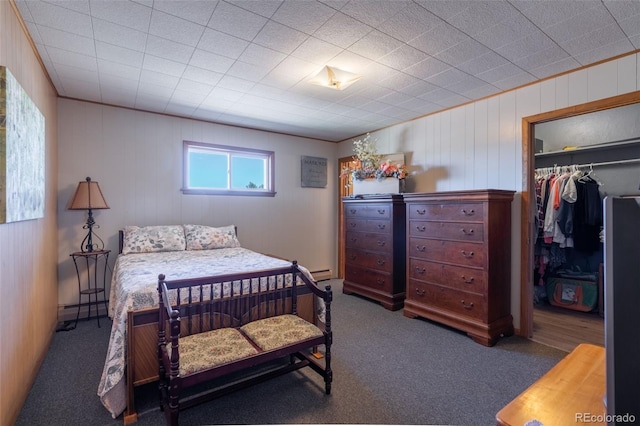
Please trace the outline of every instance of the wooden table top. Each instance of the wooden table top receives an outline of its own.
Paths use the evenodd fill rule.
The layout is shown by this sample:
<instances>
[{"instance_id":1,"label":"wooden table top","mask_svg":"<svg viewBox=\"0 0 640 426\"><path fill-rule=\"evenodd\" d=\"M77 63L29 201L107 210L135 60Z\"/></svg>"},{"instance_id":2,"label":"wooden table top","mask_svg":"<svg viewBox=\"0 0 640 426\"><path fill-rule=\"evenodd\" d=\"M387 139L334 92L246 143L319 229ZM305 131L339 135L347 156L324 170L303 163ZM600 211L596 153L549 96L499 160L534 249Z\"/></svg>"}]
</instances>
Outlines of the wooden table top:
<instances>
[{"instance_id":1,"label":"wooden table top","mask_svg":"<svg viewBox=\"0 0 640 426\"><path fill-rule=\"evenodd\" d=\"M581 344L570 353L543 376L496 414L497 425L522 426L534 420L545 426L574 424L579 423L588 423L592 426L605 424L606 409L603 399L606 390L605 369L605 347L588 344ZM588 415L589 421L585 420Z\"/></svg>"}]
</instances>

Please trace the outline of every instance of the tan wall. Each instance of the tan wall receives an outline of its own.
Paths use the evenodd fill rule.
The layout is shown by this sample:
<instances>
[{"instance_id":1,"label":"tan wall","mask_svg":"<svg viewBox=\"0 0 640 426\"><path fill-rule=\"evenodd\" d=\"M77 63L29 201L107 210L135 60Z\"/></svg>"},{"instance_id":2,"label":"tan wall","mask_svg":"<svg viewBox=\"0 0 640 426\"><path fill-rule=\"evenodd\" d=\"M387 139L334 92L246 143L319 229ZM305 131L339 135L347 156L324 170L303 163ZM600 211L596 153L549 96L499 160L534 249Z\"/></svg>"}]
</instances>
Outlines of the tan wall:
<instances>
[{"instance_id":1,"label":"tan wall","mask_svg":"<svg viewBox=\"0 0 640 426\"><path fill-rule=\"evenodd\" d=\"M46 134L46 201L44 218L0 225L0 297L2 313L2 324L0 331L0 424L9 425L14 423L47 351L56 326L57 288L56 266L57 260L57 215L56 211L57 171L57 117L56 94L34 53L10 2L0 0L0 65L6 66L37 106L45 118Z\"/></svg>"}]
</instances>

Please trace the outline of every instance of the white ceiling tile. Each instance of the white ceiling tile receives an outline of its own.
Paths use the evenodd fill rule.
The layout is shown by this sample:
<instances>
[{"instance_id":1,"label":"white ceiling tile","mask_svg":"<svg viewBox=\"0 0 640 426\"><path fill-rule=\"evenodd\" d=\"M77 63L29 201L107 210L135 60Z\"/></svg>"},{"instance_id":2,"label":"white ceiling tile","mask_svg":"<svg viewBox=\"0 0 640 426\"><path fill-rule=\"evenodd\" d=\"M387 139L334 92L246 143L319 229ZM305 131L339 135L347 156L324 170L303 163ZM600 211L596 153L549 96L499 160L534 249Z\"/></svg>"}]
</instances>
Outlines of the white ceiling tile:
<instances>
[{"instance_id":1,"label":"white ceiling tile","mask_svg":"<svg viewBox=\"0 0 640 426\"><path fill-rule=\"evenodd\" d=\"M502 89L506 87L516 87L531 83L535 80L534 76L527 72L523 72L502 80L496 81L491 84Z\"/></svg>"},{"instance_id":2,"label":"white ceiling tile","mask_svg":"<svg viewBox=\"0 0 640 426\"><path fill-rule=\"evenodd\" d=\"M286 57L285 53L278 52L271 49L254 44L250 44L244 52L240 56L238 59L246 63L262 66L266 68L271 69L284 60Z\"/></svg>"},{"instance_id":3,"label":"white ceiling tile","mask_svg":"<svg viewBox=\"0 0 640 426\"><path fill-rule=\"evenodd\" d=\"M309 37L296 49L291 54L291 55L309 62L315 63L320 65L325 64L344 50L337 46L314 37Z\"/></svg>"},{"instance_id":4,"label":"white ceiling tile","mask_svg":"<svg viewBox=\"0 0 640 426\"><path fill-rule=\"evenodd\" d=\"M182 78L190 80L201 83L215 85L221 79L224 74L193 66L188 65L183 74Z\"/></svg>"},{"instance_id":5,"label":"white ceiling tile","mask_svg":"<svg viewBox=\"0 0 640 426\"><path fill-rule=\"evenodd\" d=\"M204 94L205 97L215 86L215 84L209 84L198 82L191 80L183 78L178 83L176 87L176 91L197 94ZM197 102L200 103L201 101Z\"/></svg>"},{"instance_id":6,"label":"white ceiling tile","mask_svg":"<svg viewBox=\"0 0 640 426\"><path fill-rule=\"evenodd\" d=\"M57 65L61 65L84 69L92 71L97 71L97 64L95 56L84 55L50 46L45 46L45 48L48 53L49 57L53 64Z\"/></svg>"},{"instance_id":7,"label":"white ceiling tile","mask_svg":"<svg viewBox=\"0 0 640 426\"><path fill-rule=\"evenodd\" d=\"M217 0L196 1L180 0L154 0L152 8L201 25L206 25L211 17L218 3Z\"/></svg>"},{"instance_id":8,"label":"white ceiling tile","mask_svg":"<svg viewBox=\"0 0 640 426\"><path fill-rule=\"evenodd\" d=\"M174 91L175 86L170 87L165 85L152 83L147 80L139 84L137 94L137 100L146 99L157 99L164 103L168 102ZM162 109L164 109L165 105L162 105Z\"/></svg>"},{"instance_id":9,"label":"white ceiling tile","mask_svg":"<svg viewBox=\"0 0 640 426\"><path fill-rule=\"evenodd\" d=\"M234 60L226 57L208 52L198 49L196 49L189 63L189 65L221 73L225 73L230 68L234 61Z\"/></svg>"},{"instance_id":10,"label":"white ceiling tile","mask_svg":"<svg viewBox=\"0 0 640 426\"><path fill-rule=\"evenodd\" d=\"M486 85L479 86L466 91L460 92L461 95L469 99L479 99L490 96L495 95L503 90L495 86L488 84L484 84Z\"/></svg>"},{"instance_id":11,"label":"white ceiling tile","mask_svg":"<svg viewBox=\"0 0 640 426\"><path fill-rule=\"evenodd\" d=\"M491 0L477 0L464 9L459 13L454 15L447 20L450 24L464 32L466 35L474 36L503 21L509 20L520 14L519 11L507 2Z\"/></svg>"},{"instance_id":12,"label":"white ceiling tile","mask_svg":"<svg viewBox=\"0 0 640 426\"><path fill-rule=\"evenodd\" d=\"M518 75L524 71L512 63L507 63L478 74L476 74L476 77L482 79L482 80L492 84L497 81L504 80L515 75Z\"/></svg>"},{"instance_id":13,"label":"white ceiling tile","mask_svg":"<svg viewBox=\"0 0 640 426\"><path fill-rule=\"evenodd\" d=\"M177 62L147 54L144 55L142 69L145 70L154 71L159 73L166 74L171 76L180 77L183 73L186 67L184 63Z\"/></svg>"},{"instance_id":14,"label":"white ceiling tile","mask_svg":"<svg viewBox=\"0 0 640 426\"><path fill-rule=\"evenodd\" d=\"M131 79L124 76L119 75L110 73L104 73L100 72L99 77L101 91L103 94L110 91L129 92L135 100L135 94L137 90L139 82L138 79Z\"/></svg>"},{"instance_id":15,"label":"white ceiling tile","mask_svg":"<svg viewBox=\"0 0 640 426\"><path fill-rule=\"evenodd\" d=\"M28 23L33 23L35 20L31 14L28 5L29 2L26 0L15 0L16 6L17 6L21 16L24 21Z\"/></svg>"},{"instance_id":16,"label":"white ceiling tile","mask_svg":"<svg viewBox=\"0 0 640 426\"><path fill-rule=\"evenodd\" d=\"M243 39L249 41L253 40L255 37L268 21L266 18L235 6L226 2L220 2L216 8L207 26L211 28Z\"/></svg>"},{"instance_id":17,"label":"white ceiling tile","mask_svg":"<svg viewBox=\"0 0 640 426\"><path fill-rule=\"evenodd\" d=\"M535 33L541 33L540 29L524 16L519 13L509 19L501 21L495 25L486 28L475 36L475 39L489 48L493 49L497 49L516 40L521 39Z\"/></svg>"},{"instance_id":18,"label":"white ceiling tile","mask_svg":"<svg viewBox=\"0 0 640 426\"><path fill-rule=\"evenodd\" d=\"M341 12L350 16L368 25L375 27L399 13L403 9L411 5L413 1L407 0L396 0L392 1L384 0L352 0L341 8Z\"/></svg>"},{"instance_id":19,"label":"white ceiling tile","mask_svg":"<svg viewBox=\"0 0 640 426\"><path fill-rule=\"evenodd\" d=\"M448 86L459 82L469 77L469 75L455 68L450 68L440 73L425 79L429 83L442 87Z\"/></svg>"},{"instance_id":20,"label":"white ceiling tile","mask_svg":"<svg viewBox=\"0 0 640 426\"><path fill-rule=\"evenodd\" d=\"M528 56L534 53L558 47L558 45L545 34L541 32L535 32L520 39L514 40L508 44L504 45L499 48L495 49L496 53L504 57L508 60L513 61L519 58Z\"/></svg>"},{"instance_id":21,"label":"white ceiling tile","mask_svg":"<svg viewBox=\"0 0 640 426\"><path fill-rule=\"evenodd\" d=\"M25 24L28 30L30 36L34 43L39 44L44 44L39 32L38 27L35 23L26 21Z\"/></svg>"},{"instance_id":22,"label":"white ceiling tile","mask_svg":"<svg viewBox=\"0 0 640 426\"><path fill-rule=\"evenodd\" d=\"M415 0L415 2L444 20L448 20L452 18L474 4L476 0L441 0L437 1L429 0Z\"/></svg>"},{"instance_id":23,"label":"white ceiling tile","mask_svg":"<svg viewBox=\"0 0 640 426\"><path fill-rule=\"evenodd\" d=\"M254 82L239 78L234 77L229 75L225 75L217 84L216 88L222 88L230 90L241 93L245 93L250 91L255 84Z\"/></svg>"},{"instance_id":24,"label":"white ceiling tile","mask_svg":"<svg viewBox=\"0 0 640 426\"><path fill-rule=\"evenodd\" d=\"M227 72L227 75L235 77L253 82L258 82L268 74L271 69L263 67L258 65L250 64L240 61L236 61L230 68Z\"/></svg>"},{"instance_id":25,"label":"white ceiling tile","mask_svg":"<svg viewBox=\"0 0 640 426\"><path fill-rule=\"evenodd\" d=\"M45 45L54 47L89 56L95 56L96 54L93 38L81 36L70 32L58 30L50 27L40 26L38 29L40 34Z\"/></svg>"},{"instance_id":26,"label":"white ceiling tile","mask_svg":"<svg viewBox=\"0 0 640 426\"><path fill-rule=\"evenodd\" d=\"M226 0L227 2L232 4L243 9L247 10L267 18L270 18L280 6L284 2L281 0Z\"/></svg>"},{"instance_id":27,"label":"white ceiling tile","mask_svg":"<svg viewBox=\"0 0 640 426\"><path fill-rule=\"evenodd\" d=\"M501 65L508 64L507 60L493 51L489 51L483 55L478 56L461 64L456 65L457 68L469 74L474 75L479 74L486 71Z\"/></svg>"},{"instance_id":28,"label":"white ceiling tile","mask_svg":"<svg viewBox=\"0 0 640 426\"><path fill-rule=\"evenodd\" d=\"M316 2L305 2L297 0L285 0L271 17L275 21L287 26L308 34L312 34L330 18L336 11L322 3Z\"/></svg>"},{"instance_id":29,"label":"white ceiling tile","mask_svg":"<svg viewBox=\"0 0 640 426\"><path fill-rule=\"evenodd\" d=\"M145 53L154 56L184 64L188 63L194 52L195 48L191 46L161 38L150 34L148 37L146 49Z\"/></svg>"},{"instance_id":30,"label":"white ceiling tile","mask_svg":"<svg viewBox=\"0 0 640 426\"><path fill-rule=\"evenodd\" d=\"M396 15L387 20L378 26L377 29L403 42L407 42L417 37L423 33L441 24L443 19L441 19L419 5L414 3L402 10Z\"/></svg>"},{"instance_id":31,"label":"white ceiling tile","mask_svg":"<svg viewBox=\"0 0 640 426\"><path fill-rule=\"evenodd\" d=\"M149 34L155 35L164 39L168 39L178 43L194 47L197 46L206 27L168 14L154 9L149 27Z\"/></svg>"},{"instance_id":32,"label":"white ceiling tile","mask_svg":"<svg viewBox=\"0 0 640 426\"><path fill-rule=\"evenodd\" d=\"M463 41L468 39L468 36L456 28L447 23L443 23L410 41L409 40L408 44L430 55L435 55Z\"/></svg>"},{"instance_id":33,"label":"white ceiling tile","mask_svg":"<svg viewBox=\"0 0 640 426\"><path fill-rule=\"evenodd\" d=\"M514 1L512 3L516 7L539 28L544 29L568 20L579 15L586 9L590 8L596 3L600 3L600 0L561 1L539 2L537 6L533 1L530 0Z\"/></svg>"},{"instance_id":34,"label":"white ceiling tile","mask_svg":"<svg viewBox=\"0 0 640 426\"><path fill-rule=\"evenodd\" d=\"M338 46L342 48L347 48L359 40L372 30L373 28L351 17L341 13L336 13L322 26L312 35L327 42Z\"/></svg>"},{"instance_id":35,"label":"white ceiling tile","mask_svg":"<svg viewBox=\"0 0 640 426\"><path fill-rule=\"evenodd\" d=\"M290 54L308 38L308 35L296 30L270 20L261 30L252 42L260 45L286 54Z\"/></svg>"},{"instance_id":36,"label":"white ceiling tile","mask_svg":"<svg viewBox=\"0 0 640 426\"><path fill-rule=\"evenodd\" d=\"M117 7L113 7L113 5L110 1L98 0L90 0L91 16L113 23L140 31L147 31L149 27L152 9L151 8L129 0L121 0L117 2Z\"/></svg>"},{"instance_id":37,"label":"white ceiling tile","mask_svg":"<svg viewBox=\"0 0 640 426\"><path fill-rule=\"evenodd\" d=\"M528 69L543 66L543 65L557 62L569 56L567 52L559 47L553 46L551 48L536 52L528 56L516 59L513 63L523 69Z\"/></svg>"},{"instance_id":38,"label":"white ceiling tile","mask_svg":"<svg viewBox=\"0 0 640 426\"><path fill-rule=\"evenodd\" d=\"M206 28L197 46L198 48L209 52L219 54L231 58L236 59L246 50L250 43L247 41L221 32Z\"/></svg>"},{"instance_id":39,"label":"white ceiling tile","mask_svg":"<svg viewBox=\"0 0 640 426\"><path fill-rule=\"evenodd\" d=\"M528 70L530 73L538 78L545 78L578 68L582 65L575 59L570 57L567 57L555 63L550 63Z\"/></svg>"},{"instance_id":40,"label":"white ceiling tile","mask_svg":"<svg viewBox=\"0 0 640 426\"><path fill-rule=\"evenodd\" d=\"M123 90L115 90L110 88L107 90L101 91L101 101L108 105L112 105L123 106L131 108L135 107L135 100L136 98L135 91Z\"/></svg>"},{"instance_id":41,"label":"white ceiling tile","mask_svg":"<svg viewBox=\"0 0 640 426\"><path fill-rule=\"evenodd\" d=\"M129 79L137 82L140 78L141 71L139 67L133 66L128 65L117 62L109 61L98 59L99 73L102 81L102 76L117 76L121 78Z\"/></svg>"},{"instance_id":42,"label":"white ceiling tile","mask_svg":"<svg viewBox=\"0 0 640 426\"><path fill-rule=\"evenodd\" d=\"M467 39L449 48L438 53L434 57L439 60L450 65L455 66L466 62L470 59L474 59L490 52L488 48L475 40L471 39Z\"/></svg>"},{"instance_id":43,"label":"white ceiling tile","mask_svg":"<svg viewBox=\"0 0 640 426\"><path fill-rule=\"evenodd\" d=\"M572 56L577 56L586 52L605 46L612 45L622 40L625 44L623 51L627 51L632 48L627 38L620 28L617 24L613 24L606 27L597 29L587 33L582 36L574 38L560 44L560 46Z\"/></svg>"},{"instance_id":44,"label":"white ceiling tile","mask_svg":"<svg viewBox=\"0 0 640 426\"><path fill-rule=\"evenodd\" d=\"M634 49L631 42L627 38L615 41L611 43L602 45L594 44L593 49L585 51L575 55L574 57L580 64L588 64L600 61L610 57L620 55Z\"/></svg>"},{"instance_id":45,"label":"white ceiling tile","mask_svg":"<svg viewBox=\"0 0 640 426\"><path fill-rule=\"evenodd\" d=\"M433 76L441 73L451 68L451 66L433 57L430 57L419 63L404 70L406 73L425 80Z\"/></svg>"},{"instance_id":46,"label":"white ceiling tile","mask_svg":"<svg viewBox=\"0 0 640 426\"><path fill-rule=\"evenodd\" d=\"M202 93L204 92L183 91L176 88L171 97L170 103L167 107L167 109L171 108L176 103L182 106L190 106L194 111L198 107L207 96L209 92Z\"/></svg>"},{"instance_id":47,"label":"white ceiling tile","mask_svg":"<svg viewBox=\"0 0 640 426\"><path fill-rule=\"evenodd\" d=\"M132 67L141 68L143 61L144 54L142 52L98 41L95 41L96 57L100 60L124 64Z\"/></svg>"},{"instance_id":48,"label":"white ceiling tile","mask_svg":"<svg viewBox=\"0 0 640 426\"><path fill-rule=\"evenodd\" d=\"M56 4L48 3L38 3L36 7L30 7L35 5L28 2L32 18L40 26L44 26L70 32L87 37L91 37L93 32L91 18L89 15L80 13L60 6Z\"/></svg>"},{"instance_id":49,"label":"white ceiling tile","mask_svg":"<svg viewBox=\"0 0 640 426\"><path fill-rule=\"evenodd\" d=\"M94 18L93 21L95 39L107 43L143 52L145 48L147 38L147 34L141 31L135 30L116 24L106 21Z\"/></svg>"},{"instance_id":50,"label":"white ceiling tile","mask_svg":"<svg viewBox=\"0 0 640 426\"><path fill-rule=\"evenodd\" d=\"M405 44L386 55L380 58L379 62L392 68L403 70L423 61L429 58L429 56L423 52L416 49L408 45Z\"/></svg>"},{"instance_id":51,"label":"white ceiling tile","mask_svg":"<svg viewBox=\"0 0 640 426\"><path fill-rule=\"evenodd\" d=\"M363 37L358 41L348 48L349 51L370 59L376 60L397 49L403 45L402 42L377 30L373 30Z\"/></svg>"},{"instance_id":52,"label":"white ceiling tile","mask_svg":"<svg viewBox=\"0 0 640 426\"><path fill-rule=\"evenodd\" d=\"M173 90L177 86L179 79L178 77L169 75L165 73L160 72L149 69L142 69L140 78L142 83L143 81L150 86L161 86ZM142 88L143 83L139 84Z\"/></svg>"}]
</instances>

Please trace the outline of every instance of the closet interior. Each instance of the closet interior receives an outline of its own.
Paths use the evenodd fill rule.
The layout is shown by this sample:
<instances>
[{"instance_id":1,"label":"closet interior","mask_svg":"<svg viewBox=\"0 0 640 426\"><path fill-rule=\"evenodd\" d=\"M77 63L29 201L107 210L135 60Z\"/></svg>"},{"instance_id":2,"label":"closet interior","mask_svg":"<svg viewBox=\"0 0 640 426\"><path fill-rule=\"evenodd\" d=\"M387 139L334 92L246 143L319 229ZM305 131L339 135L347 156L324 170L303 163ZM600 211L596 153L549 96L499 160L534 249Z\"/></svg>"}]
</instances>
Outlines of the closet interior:
<instances>
[{"instance_id":1,"label":"closet interior","mask_svg":"<svg viewBox=\"0 0 640 426\"><path fill-rule=\"evenodd\" d=\"M621 107L548 122L535 124L535 174L534 179L536 203L533 285L533 340L568 351L585 342L604 346L604 306L603 199L608 196L640 195L640 104Z\"/></svg>"}]
</instances>

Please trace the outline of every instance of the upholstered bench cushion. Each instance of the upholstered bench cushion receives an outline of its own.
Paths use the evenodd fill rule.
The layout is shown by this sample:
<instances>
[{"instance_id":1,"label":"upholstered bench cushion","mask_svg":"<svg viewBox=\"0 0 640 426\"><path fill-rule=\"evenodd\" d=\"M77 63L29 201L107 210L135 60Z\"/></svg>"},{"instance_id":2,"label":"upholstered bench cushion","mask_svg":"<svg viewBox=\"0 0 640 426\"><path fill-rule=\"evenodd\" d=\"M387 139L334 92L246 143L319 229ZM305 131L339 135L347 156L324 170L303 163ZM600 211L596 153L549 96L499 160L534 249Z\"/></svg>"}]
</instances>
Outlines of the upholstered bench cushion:
<instances>
[{"instance_id":1,"label":"upholstered bench cushion","mask_svg":"<svg viewBox=\"0 0 640 426\"><path fill-rule=\"evenodd\" d=\"M179 374L183 376L223 364L235 361L259 353L236 328L223 328L187 336L179 339L180 359Z\"/></svg>"},{"instance_id":2,"label":"upholstered bench cushion","mask_svg":"<svg viewBox=\"0 0 640 426\"><path fill-rule=\"evenodd\" d=\"M257 346L266 351L281 347L311 338L322 336L323 332L316 326L295 315L286 314L254 321L247 324L241 327L242 332L246 334Z\"/></svg>"}]
</instances>

